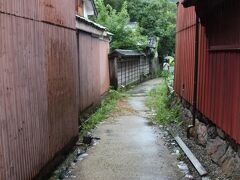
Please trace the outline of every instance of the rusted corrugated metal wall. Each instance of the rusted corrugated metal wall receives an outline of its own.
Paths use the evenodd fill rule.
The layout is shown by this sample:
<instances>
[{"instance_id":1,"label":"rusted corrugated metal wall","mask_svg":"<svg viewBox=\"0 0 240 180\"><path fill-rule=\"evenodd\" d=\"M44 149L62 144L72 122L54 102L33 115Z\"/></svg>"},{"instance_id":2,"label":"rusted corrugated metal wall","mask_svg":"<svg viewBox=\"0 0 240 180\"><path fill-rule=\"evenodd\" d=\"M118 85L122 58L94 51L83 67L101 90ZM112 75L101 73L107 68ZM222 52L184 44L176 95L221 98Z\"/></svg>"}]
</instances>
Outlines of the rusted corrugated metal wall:
<instances>
[{"instance_id":1,"label":"rusted corrugated metal wall","mask_svg":"<svg viewBox=\"0 0 240 180\"><path fill-rule=\"evenodd\" d=\"M100 39L91 35L91 34L79 31L78 39L79 43L79 79L80 77L79 84L80 84L79 88L79 96L80 112L81 112L95 105L100 101L101 97L109 88L109 70L108 53L108 49L109 42Z\"/></svg>"},{"instance_id":2,"label":"rusted corrugated metal wall","mask_svg":"<svg viewBox=\"0 0 240 180\"><path fill-rule=\"evenodd\" d=\"M221 21L210 21L212 27L207 27L208 36L206 36L206 31L204 27L200 26L199 58L199 70L197 108L200 112L228 134L238 143L240 143L240 77L240 52L236 49L229 49L229 44L225 47L220 45L218 50L216 50L216 46L217 42L231 44L231 40L236 44L236 39L239 39L239 32L236 27L236 17L239 17L239 11L234 11L232 7L231 11L220 12L226 17L221 19ZM193 89L194 65L194 52L195 34L194 36L195 27L191 25L195 20L195 15L194 8L184 9L180 3L178 7L177 34L175 77L175 87L176 93L192 104ZM224 27L222 30L222 35L218 36L210 33L214 33L216 29L210 29L213 28L220 27L229 22L229 21L235 24L231 26L237 29L230 31L235 34L235 38L229 38L226 33L224 37ZM209 46L209 39L206 38L214 36L216 36L213 43L215 50L211 50ZM240 2L235 1L235 7L240 8ZM232 16L232 12L236 13ZM240 45L239 41L237 46Z\"/></svg>"},{"instance_id":3,"label":"rusted corrugated metal wall","mask_svg":"<svg viewBox=\"0 0 240 180\"><path fill-rule=\"evenodd\" d=\"M0 5L0 100L0 180L24 180L33 178L69 141L78 135L78 110L76 97L77 95L77 50L76 33L73 29L75 25L75 1L61 1L57 0L53 1L38 1L28 0L20 1L6 0L1 0Z\"/></svg>"},{"instance_id":4,"label":"rusted corrugated metal wall","mask_svg":"<svg viewBox=\"0 0 240 180\"><path fill-rule=\"evenodd\" d=\"M6 13L12 15L21 17L26 19L30 19L36 21L41 21L63 26L66 27L75 28L76 23L75 22L75 0L22 0L0 0L0 12L2 13Z\"/></svg>"},{"instance_id":5,"label":"rusted corrugated metal wall","mask_svg":"<svg viewBox=\"0 0 240 180\"><path fill-rule=\"evenodd\" d=\"M176 32L177 30L176 37L176 58L175 79L175 89L177 93L187 101L192 103L193 99L193 88L194 70L194 66L195 44L195 26L196 28L195 13L194 8L190 8L185 10L184 8L178 7L177 12L177 27ZM180 3L179 6L183 6Z\"/></svg>"},{"instance_id":6,"label":"rusted corrugated metal wall","mask_svg":"<svg viewBox=\"0 0 240 180\"><path fill-rule=\"evenodd\" d=\"M239 37L240 33L240 28L239 24L240 18L240 2L237 0L227 1L223 5L216 9L210 17L206 29L208 39L206 39L206 35L202 33L203 37L201 46L207 49L203 55L201 68L207 73L202 72L200 82L205 82L199 95L199 107L204 113L209 118L240 144L240 68L240 53L239 49L240 45L240 41Z\"/></svg>"},{"instance_id":7,"label":"rusted corrugated metal wall","mask_svg":"<svg viewBox=\"0 0 240 180\"><path fill-rule=\"evenodd\" d=\"M99 49L100 47L100 57L99 55L100 61L100 84L101 88L100 92L102 96L107 90L108 92L110 84L109 65L108 55L109 53L109 41L104 40L100 40L99 42L100 44Z\"/></svg>"}]
</instances>

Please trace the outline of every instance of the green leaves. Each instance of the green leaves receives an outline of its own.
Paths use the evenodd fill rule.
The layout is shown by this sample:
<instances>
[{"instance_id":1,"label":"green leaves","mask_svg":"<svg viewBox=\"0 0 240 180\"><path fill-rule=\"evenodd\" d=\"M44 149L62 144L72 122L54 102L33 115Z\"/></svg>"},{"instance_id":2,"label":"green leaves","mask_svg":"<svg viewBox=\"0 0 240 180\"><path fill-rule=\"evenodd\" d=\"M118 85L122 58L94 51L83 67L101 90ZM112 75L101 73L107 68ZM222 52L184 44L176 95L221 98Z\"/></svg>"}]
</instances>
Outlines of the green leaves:
<instances>
[{"instance_id":1,"label":"green leaves","mask_svg":"<svg viewBox=\"0 0 240 180\"><path fill-rule=\"evenodd\" d=\"M99 14L98 18L94 20L100 24L108 28L109 31L114 34L111 46L112 49L120 48L125 49L142 49L146 46L147 42L147 37L141 35L141 31L139 26L138 25L135 29L127 28L128 22L129 24L130 19L127 8L128 8L128 5L126 1L124 1L121 7L120 11L118 11L113 8L109 4L105 6L104 1L102 0L96 0L96 4Z\"/></svg>"},{"instance_id":2,"label":"green leaves","mask_svg":"<svg viewBox=\"0 0 240 180\"><path fill-rule=\"evenodd\" d=\"M117 103L118 100L123 97L123 95L117 91L113 90L109 90L109 91L106 96L104 100L103 100L101 104L95 112L91 114L88 120L84 123L83 124L82 131L81 129L81 134L85 134L86 133L92 129L99 123L106 119L113 109L116 107Z\"/></svg>"},{"instance_id":3,"label":"green leaves","mask_svg":"<svg viewBox=\"0 0 240 180\"><path fill-rule=\"evenodd\" d=\"M139 49L143 49L147 44L147 37L156 36L160 38L160 45L158 50L160 55L161 60L165 56L170 55L174 55L175 45L176 11L176 5L174 2L175 0L170 1L168 0L96 0L97 7L99 12L99 17L95 20L99 23L107 27L114 35L113 40L111 44L111 49L118 48ZM134 29L127 29L126 27L129 21L134 22L138 22L138 26Z\"/></svg>"},{"instance_id":4,"label":"green leaves","mask_svg":"<svg viewBox=\"0 0 240 180\"><path fill-rule=\"evenodd\" d=\"M174 53L175 48L175 44L176 12L176 7L175 3L172 3L167 0L150 0L147 4L142 0L142 3L146 5L144 7L141 11L141 15L138 19L139 24L143 29L142 33L145 35L150 36L156 36L160 38L160 45L159 52L162 58L167 55L173 55Z\"/></svg>"},{"instance_id":5,"label":"green leaves","mask_svg":"<svg viewBox=\"0 0 240 180\"><path fill-rule=\"evenodd\" d=\"M149 96L147 102L148 106L152 108L156 113L157 114L153 117L155 121L161 124L178 123L179 123L180 119L179 120L180 104L178 103L174 103L176 104L172 105L173 99L174 94L169 94L168 90L167 81L163 81L161 85L160 85L155 89L149 92L148 95Z\"/></svg>"}]
</instances>

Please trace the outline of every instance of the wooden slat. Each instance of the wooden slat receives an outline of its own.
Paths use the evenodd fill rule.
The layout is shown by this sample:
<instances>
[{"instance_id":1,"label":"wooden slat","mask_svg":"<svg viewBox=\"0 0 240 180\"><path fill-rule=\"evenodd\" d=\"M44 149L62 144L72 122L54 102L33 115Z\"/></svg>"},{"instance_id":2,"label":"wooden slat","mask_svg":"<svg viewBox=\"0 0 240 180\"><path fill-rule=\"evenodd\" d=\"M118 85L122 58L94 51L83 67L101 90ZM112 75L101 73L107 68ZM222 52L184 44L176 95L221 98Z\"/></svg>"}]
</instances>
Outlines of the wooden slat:
<instances>
[{"instance_id":1,"label":"wooden slat","mask_svg":"<svg viewBox=\"0 0 240 180\"><path fill-rule=\"evenodd\" d=\"M208 174L204 167L201 164L191 151L182 140L179 136L178 136L174 137L174 138L179 145L182 149L189 159L200 175L201 176L206 176Z\"/></svg>"}]
</instances>

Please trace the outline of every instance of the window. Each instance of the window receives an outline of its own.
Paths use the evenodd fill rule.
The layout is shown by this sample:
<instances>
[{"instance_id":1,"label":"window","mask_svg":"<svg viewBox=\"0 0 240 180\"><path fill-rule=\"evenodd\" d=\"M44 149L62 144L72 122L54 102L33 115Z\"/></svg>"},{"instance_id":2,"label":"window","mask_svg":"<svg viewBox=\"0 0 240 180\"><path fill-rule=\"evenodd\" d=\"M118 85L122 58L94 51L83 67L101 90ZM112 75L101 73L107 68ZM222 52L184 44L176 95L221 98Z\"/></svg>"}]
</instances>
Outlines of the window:
<instances>
[{"instance_id":1,"label":"window","mask_svg":"<svg viewBox=\"0 0 240 180\"><path fill-rule=\"evenodd\" d=\"M84 15L83 12L83 0L76 0L76 11L79 16L83 16Z\"/></svg>"}]
</instances>

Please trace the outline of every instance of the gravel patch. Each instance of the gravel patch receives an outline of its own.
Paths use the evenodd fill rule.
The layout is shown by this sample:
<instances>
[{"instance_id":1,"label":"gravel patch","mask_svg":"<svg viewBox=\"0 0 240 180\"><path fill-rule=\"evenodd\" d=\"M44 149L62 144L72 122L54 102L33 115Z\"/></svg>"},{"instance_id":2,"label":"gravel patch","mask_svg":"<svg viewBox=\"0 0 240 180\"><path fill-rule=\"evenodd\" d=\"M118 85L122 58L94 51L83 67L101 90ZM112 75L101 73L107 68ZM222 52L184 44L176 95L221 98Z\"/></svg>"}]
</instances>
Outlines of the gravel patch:
<instances>
[{"instance_id":1,"label":"gravel patch","mask_svg":"<svg viewBox=\"0 0 240 180\"><path fill-rule=\"evenodd\" d=\"M214 163L208 155L206 151L206 148L197 144L193 139L188 139L187 136L187 129L184 124L180 125L172 124L171 125L163 126L162 127L168 134L165 139L168 144L168 146L171 150L179 146L172 146L172 142L175 142L173 138L170 134L169 132L173 132L175 134L179 135L179 136L193 153L200 162L206 169L210 178L210 179L219 180L226 180L228 179L223 173L221 169L218 165ZM197 172L185 155L184 156L183 160L187 163L190 170L190 171L194 177L194 179L201 179Z\"/></svg>"}]
</instances>

